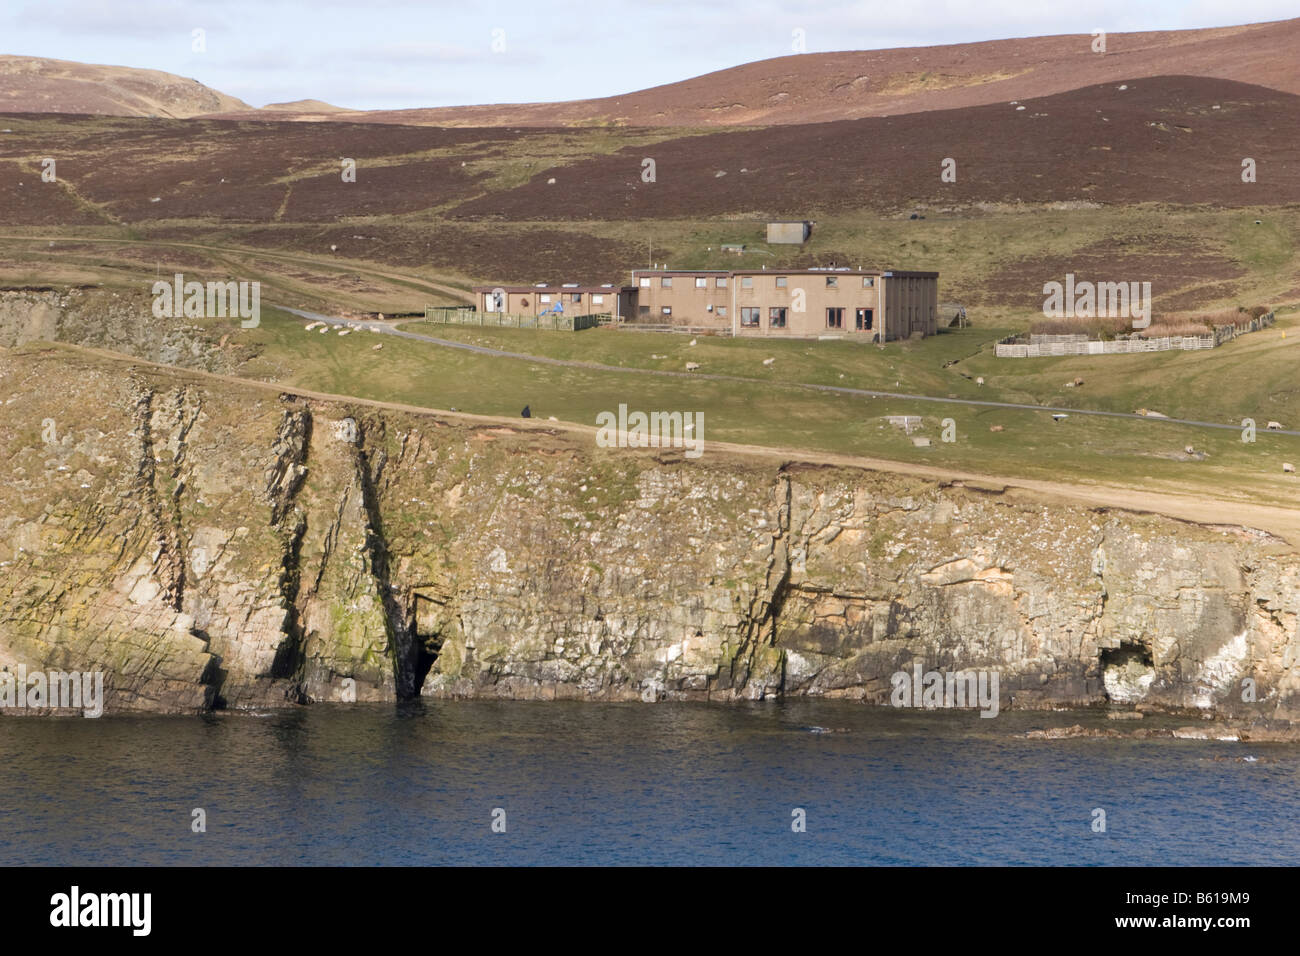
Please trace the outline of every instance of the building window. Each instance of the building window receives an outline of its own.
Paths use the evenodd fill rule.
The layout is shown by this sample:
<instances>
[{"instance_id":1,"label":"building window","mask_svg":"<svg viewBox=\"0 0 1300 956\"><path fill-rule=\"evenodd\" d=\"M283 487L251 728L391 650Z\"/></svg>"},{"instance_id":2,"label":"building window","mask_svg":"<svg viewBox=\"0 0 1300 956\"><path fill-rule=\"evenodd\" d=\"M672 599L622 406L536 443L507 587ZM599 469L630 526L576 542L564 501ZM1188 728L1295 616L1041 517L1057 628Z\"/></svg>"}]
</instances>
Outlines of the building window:
<instances>
[{"instance_id":1,"label":"building window","mask_svg":"<svg viewBox=\"0 0 1300 956\"><path fill-rule=\"evenodd\" d=\"M592 305L604 305L604 298L603 294L592 294Z\"/></svg>"},{"instance_id":2,"label":"building window","mask_svg":"<svg viewBox=\"0 0 1300 956\"><path fill-rule=\"evenodd\" d=\"M728 316L728 311L727 307L723 306L719 306L716 310L716 314L720 317L724 318Z\"/></svg>"},{"instance_id":3,"label":"building window","mask_svg":"<svg viewBox=\"0 0 1300 956\"><path fill-rule=\"evenodd\" d=\"M661 277L661 288L672 288L672 277Z\"/></svg>"},{"instance_id":4,"label":"building window","mask_svg":"<svg viewBox=\"0 0 1300 956\"><path fill-rule=\"evenodd\" d=\"M769 328L786 328L787 320L787 309L784 307L771 307L769 310Z\"/></svg>"},{"instance_id":5,"label":"building window","mask_svg":"<svg viewBox=\"0 0 1300 956\"><path fill-rule=\"evenodd\" d=\"M753 276L744 276L741 280L742 288L748 289L752 289L753 285Z\"/></svg>"},{"instance_id":6,"label":"building window","mask_svg":"<svg viewBox=\"0 0 1300 956\"><path fill-rule=\"evenodd\" d=\"M866 276L862 278L862 284L864 288L869 288L874 287L874 277Z\"/></svg>"},{"instance_id":7,"label":"building window","mask_svg":"<svg viewBox=\"0 0 1300 956\"><path fill-rule=\"evenodd\" d=\"M571 293L571 302L576 304L580 304L582 300L582 293Z\"/></svg>"},{"instance_id":8,"label":"building window","mask_svg":"<svg viewBox=\"0 0 1300 956\"><path fill-rule=\"evenodd\" d=\"M707 277L695 277L695 288L706 288L707 284Z\"/></svg>"},{"instance_id":9,"label":"building window","mask_svg":"<svg viewBox=\"0 0 1300 956\"><path fill-rule=\"evenodd\" d=\"M639 281L640 288L649 288L651 285L651 281L649 277L641 277Z\"/></svg>"},{"instance_id":10,"label":"building window","mask_svg":"<svg viewBox=\"0 0 1300 956\"><path fill-rule=\"evenodd\" d=\"M747 328L756 328L760 326L760 318L761 310L757 307L743 307L741 313L741 326Z\"/></svg>"},{"instance_id":11,"label":"building window","mask_svg":"<svg viewBox=\"0 0 1300 956\"><path fill-rule=\"evenodd\" d=\"M726 288L728 285L728 277L716 277L715 284L716 288Z\"/></svg>"},{"instance_id":12,"label":"building window","mask_svg":"<svg viewBox=\"0 0 1300 956\"><path fill-rule=\"evenodd\" d=\"M825 287L829 289L838 288L838 276L827 276L825 279Z\"/></svg>"},{"instance_id":13,"label":"building window","mask_svg":"<svg viewBox=\"0 0 1300 956\"><path fill-rule=\"evenodd\" d=\"M830 307L826 309L827 323L827 328L836 329L843 329L843 317L844 309L840 307Z\"/></svg>"},{"instance_id":14,"label":"building window","mask_svg":"<svg viewBox=\"0 0 1300 956\"><path fill-rule=\"evenodd\" d=\"M539 295L539 302L542 304L549 304L551 301L551 296L547 294Z\"/></svg>"},{"instance_id":15,"label":"building window","mask_svg":"<svg viewBox=\"0 0 1300 956\"><path fill-rule=\"evenodd\" d=\"M775 279L775 284L777 288L783 288L787 287L788 278L785 276L777 276Z\"/></svg>"},{"instance_id":16,"label":"building window","mask_svg":"<svg viewBox=\"0 0 1300 956\"><path fill-rule=\"evenodd\" d=\"M663 306L661 310L664 316L672 316L672 308L669 306Z\"/></svg>"},{"instance_id":17,"label":"building window","mask_svg":"<svg viewBox=\"0 0 1300 956\"><path fill-rule=\"evenodd\" d=\"M871 330L873 327L873 310L869 308L857 308L856 313L855 326L857 330Z\"/></svg>"}]
</instances>

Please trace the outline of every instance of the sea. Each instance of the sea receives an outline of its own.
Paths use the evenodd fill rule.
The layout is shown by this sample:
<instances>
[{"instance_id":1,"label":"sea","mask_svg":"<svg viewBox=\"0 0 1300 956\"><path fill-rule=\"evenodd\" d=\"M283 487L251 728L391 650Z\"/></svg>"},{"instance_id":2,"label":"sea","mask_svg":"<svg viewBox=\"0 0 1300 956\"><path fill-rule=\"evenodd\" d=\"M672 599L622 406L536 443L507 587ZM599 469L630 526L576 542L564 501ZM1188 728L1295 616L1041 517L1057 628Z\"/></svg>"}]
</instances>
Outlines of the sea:
<instances>
[{"instance_id":1,"label":"sea","mask_svg":"<svg viewBox=\"0 0 1300 956\"><path fill-rule=\"evenodd\" d=\"M429 700L396 704L310 705L287 710L180 717L128 716L0 719L0 865L394 865L1165 865L1294 864L1300 846L1300 744L1204 739L1031 738L1027 732L1052 727L1186 726L1189 720L1110 722L1100 712L1003 712L990 720L973 711L894 710L850 702L801 699L747 703L610 703Z\"/></svg>"}]
</instances>

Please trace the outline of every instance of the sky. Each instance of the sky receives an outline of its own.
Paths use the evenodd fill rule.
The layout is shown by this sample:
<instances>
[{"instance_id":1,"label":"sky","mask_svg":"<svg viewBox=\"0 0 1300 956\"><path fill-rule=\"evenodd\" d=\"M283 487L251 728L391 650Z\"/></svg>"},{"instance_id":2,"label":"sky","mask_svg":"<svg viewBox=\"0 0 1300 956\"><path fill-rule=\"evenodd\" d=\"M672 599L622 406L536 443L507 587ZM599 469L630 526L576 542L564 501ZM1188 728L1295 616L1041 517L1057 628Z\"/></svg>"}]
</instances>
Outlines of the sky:
<instances>
[{"instance_id":1,"label":"sky","mask_svg":"<svg viewBox=\"0 0 1300 956\"><path fill-rule=\"evenodd\" d=\"M0 52L161 70L192 78L255 106L309 98L358 109L385 109L509 102L539 102L613 95L676 81L747 62L794 53L933 45L1041 35L1197 28L1286 19L1300 13L1294 0L1082 0L1053 4L1037 0L892 0L888 3L823 0L411 0L0 0Z\"/></svg>"}]
</instances>

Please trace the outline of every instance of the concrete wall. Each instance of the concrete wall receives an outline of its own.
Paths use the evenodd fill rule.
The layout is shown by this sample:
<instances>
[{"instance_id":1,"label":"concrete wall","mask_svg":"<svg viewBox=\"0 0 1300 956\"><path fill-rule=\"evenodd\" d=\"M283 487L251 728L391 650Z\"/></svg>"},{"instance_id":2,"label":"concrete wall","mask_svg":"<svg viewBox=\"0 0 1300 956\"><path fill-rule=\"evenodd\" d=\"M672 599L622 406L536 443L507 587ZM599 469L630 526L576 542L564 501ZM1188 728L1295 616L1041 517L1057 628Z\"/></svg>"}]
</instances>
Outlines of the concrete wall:
<instances>
[{"instance_id":1,"label":"concrete wall","mask_svg":"<svg viewBox=\"0 0 1300 956\"><path fill-rule=\"evenodd\" d=\"M766 241L770 244L801 244L807 240L811 231L811 223L806 221L796 221L794 222L768 222L767 227L767 237Z\"/></svg>"},{"instance_id":2,"label":"concrete wall","mask_svg":"<svg viewBox=\"0 0 1300 956\"><path fill-rule=\"evenodd\" d=\"M894 272L884 277L884 312L888 340L906 338L913 334L931 335L937 332L937 312L938 298L937 277L932 273Z\"/></svg>"}]
</instances>

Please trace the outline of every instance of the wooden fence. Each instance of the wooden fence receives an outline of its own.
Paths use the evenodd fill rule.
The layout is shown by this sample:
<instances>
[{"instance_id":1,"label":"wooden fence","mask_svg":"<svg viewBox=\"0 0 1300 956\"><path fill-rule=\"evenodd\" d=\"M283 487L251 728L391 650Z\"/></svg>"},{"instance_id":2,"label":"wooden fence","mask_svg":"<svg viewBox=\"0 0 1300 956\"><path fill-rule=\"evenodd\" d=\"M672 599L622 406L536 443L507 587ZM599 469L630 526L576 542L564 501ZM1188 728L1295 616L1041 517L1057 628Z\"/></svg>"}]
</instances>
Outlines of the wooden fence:
<instances>
[{"instance_id":1,"label":"wooden fence","mask_svg":"<svg viewBox=\"0 0 1300 956\"><path fill-rule=\"evenodd\" d=\"M1237 325L1220 326L1204 335L1152 337L1131 336L1109 340L1090 339L1086 334L1031 334L1026 342L1023 336L1011 336L995 344L995 356L1002 358L1051 357L1083 355L1126 354L1174 350L1193 350L1214 348L1240 335L1256 331L1273 324L1274 314L1270 313Z\"/></svg>"},{"instance_id":2,"label":"wooden fence","mask_svg":"<svg viewBox=\"0 0 1300 956\"><path fill-rule=\"evenodd\" d=\"M485 312L467 308L426 307L425 320L433 323L489 327L577 331L611 323L614 318L608 313L577 315L551 313L539 315L518 314L499 312Z\"/></svg>"}]
</instances>

